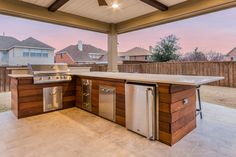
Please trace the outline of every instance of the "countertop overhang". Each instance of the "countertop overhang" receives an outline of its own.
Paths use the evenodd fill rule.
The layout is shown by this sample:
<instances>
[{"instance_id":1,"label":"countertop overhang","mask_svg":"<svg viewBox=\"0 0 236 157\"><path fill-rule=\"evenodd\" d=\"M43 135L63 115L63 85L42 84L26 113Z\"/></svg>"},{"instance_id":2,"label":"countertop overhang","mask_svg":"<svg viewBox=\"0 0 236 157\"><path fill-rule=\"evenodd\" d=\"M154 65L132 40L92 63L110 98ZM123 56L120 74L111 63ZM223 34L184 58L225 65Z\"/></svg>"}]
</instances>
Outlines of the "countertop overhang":
<instances>
[{"instance_id":1,"label":"countertop overhang","mask_svg":"<svg viewBox=\"0 0 236 157\"><path fill-rule=\"evenodd\" d=\"M70 73L71 75L85 77L107 78L110 79L118 79L125 80L130 82L134 82L153 83L164 83L171 84L188 85L197 86L217 81L225 79L223 78L225 77L213 76L201 76L181 75L174 75L158 74L154 74L134 73L129 73L111 72L82 72L78 73ZM9 74L10 77L16 78L20 78L33 77L32 75L26 74Z\"/></svg>"},{"instance_id":2,"label":"countertop overhang","mask_svg":"<svg viewBox=\"0 0 236 157\"><path fill-rule=\"evenodd\" d=\"M159 74L155 74L135 73L129 73L111 72L85 72L87 73L74 74L76 73L71 73L72 75L81 76L93 77L104 78L116 79L120 79L132 82L136 82L155 83L163 83L174 84L187 85L191 85L196 86L213 82L221 80L225 79L223 78L225 77L211 76L201 76L181 75L173 75Z\"/></svg>"}]
</instances>

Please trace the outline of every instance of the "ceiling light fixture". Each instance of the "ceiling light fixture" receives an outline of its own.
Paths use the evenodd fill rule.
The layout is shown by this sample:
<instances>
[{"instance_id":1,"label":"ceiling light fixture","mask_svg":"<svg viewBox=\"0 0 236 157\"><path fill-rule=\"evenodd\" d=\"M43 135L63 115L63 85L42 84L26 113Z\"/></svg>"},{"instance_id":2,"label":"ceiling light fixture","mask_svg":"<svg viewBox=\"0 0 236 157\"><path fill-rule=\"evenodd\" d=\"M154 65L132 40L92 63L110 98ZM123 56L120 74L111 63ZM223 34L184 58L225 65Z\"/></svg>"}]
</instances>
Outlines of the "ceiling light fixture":
<instances>
[{"instance_id":1,"label":"ceiling light fixture","mask_svg":"<svg viewBox=\"0 0 236 157\"><path fill-rule=\"evenodd\" d=\"M119 4L114 2L114 4L113 2L111 7L114 9L118 9L119 8Z\"/></svg>"}]
</instances>

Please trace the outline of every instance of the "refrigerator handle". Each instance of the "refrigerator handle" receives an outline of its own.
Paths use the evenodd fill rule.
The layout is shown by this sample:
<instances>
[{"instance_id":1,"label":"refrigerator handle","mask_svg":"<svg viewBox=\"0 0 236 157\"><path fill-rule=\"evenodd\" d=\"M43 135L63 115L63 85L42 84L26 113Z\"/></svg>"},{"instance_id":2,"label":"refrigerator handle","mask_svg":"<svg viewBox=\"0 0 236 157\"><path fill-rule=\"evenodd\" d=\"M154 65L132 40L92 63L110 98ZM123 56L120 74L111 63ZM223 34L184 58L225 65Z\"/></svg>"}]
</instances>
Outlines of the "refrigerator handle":
<instances>
[{"instance_id":1,"label":"refrigerator handle","mask_svg":"<svg viewBox=\"0 0 236 157\"><path fill-rule=\"evenodd\" d=\"M151 93L151 108L152 116L151 114L152 120L151 118L152 122L152 138L150 139L155 140L156 138L156 133L155 135L156 129L155 130L156 126L156 120L155 113L156 109L155 104L155 99L154 98L155 94L153 89L150 89Z\"/></svg>"},{"instance_id":2,"label":"refrigerator handle","mask_svg":"<svg viewBox=\"0 0 236 157\"><path fill-rule=\"evenodd\" d=\"M146 115L147 123L146 121L147 125L147 138L150 139L149 130L149 88L147 88L146 91Z\"/></svg>"},{"instance_id":3,"label":"refrigerator handle","mask_svg":"<svg viewBox=\"0 0 236 157\"><path fill-rule=\"evenodd\" d=\"M147 88L146 93L146 103L147 107L146 105L147 109L146 112L147 112L146 114L147 118L147 134L148 132L147 138L151 140L155 140L155 126L154 128L155 124L155 109L153 95L154 97L154 92L152 88ZM151 108L151 120L150 118L150 114L149 116L150 112L149 112L150 110ZM149 95L151 92L151 100L149 100L150 96L149 98L150 95ZM151 127L150 124L150 119L151 121ZM150 133L151 130L151 135Z\"/></svg>"}]
</instances>

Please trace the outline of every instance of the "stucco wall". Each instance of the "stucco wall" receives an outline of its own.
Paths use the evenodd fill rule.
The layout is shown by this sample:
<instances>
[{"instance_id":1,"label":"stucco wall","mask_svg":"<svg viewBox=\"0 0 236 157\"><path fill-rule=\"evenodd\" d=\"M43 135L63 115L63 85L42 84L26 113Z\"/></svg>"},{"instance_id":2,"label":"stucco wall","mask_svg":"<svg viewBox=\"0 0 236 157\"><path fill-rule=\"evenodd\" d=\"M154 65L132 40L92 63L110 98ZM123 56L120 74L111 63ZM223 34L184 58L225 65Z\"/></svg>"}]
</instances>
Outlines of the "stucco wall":
<instances>
[{"instance_id":1,"label":"stucco wall","mask_svg":"<svg viewBox=\"0 0 236 157\"><path fill-rule=\"evenodd\" d=\"M28 63L39 64L53 64L54 62L54 52L49 50L44 50L41 52L47 53L48 53L48 57L34 57L28 56L30 57L25 57L23 56L23 52L27 52L27 49L19 48L14 48L9 51L9 65L27 65ZM35 50L38 52L40 52L42 51L38 49L31 49L28 51L33 52Z\"/></svg>"}]
</instances>

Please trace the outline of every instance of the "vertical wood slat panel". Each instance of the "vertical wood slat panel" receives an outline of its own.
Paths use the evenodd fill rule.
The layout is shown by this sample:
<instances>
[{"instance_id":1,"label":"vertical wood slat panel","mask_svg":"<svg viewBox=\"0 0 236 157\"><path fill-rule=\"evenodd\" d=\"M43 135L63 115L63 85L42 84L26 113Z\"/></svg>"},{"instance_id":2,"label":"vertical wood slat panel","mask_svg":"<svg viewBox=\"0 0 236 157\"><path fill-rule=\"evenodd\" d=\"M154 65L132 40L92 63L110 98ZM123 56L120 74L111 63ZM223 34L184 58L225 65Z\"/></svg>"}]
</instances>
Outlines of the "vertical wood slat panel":
<instances>
[{"instance_id":1,"label":"vertical wood slat panel","mask_svg":"<svg viewBox=\"0 0 236 157\"><path fill-rule=\"evenodd\" d=\"M7 67L0 67L0 92L9 92L10 90L10 77L9 79L8 75L8 73L9 75L11 70L8 70Z\"/></svg>"}]
</instances>

